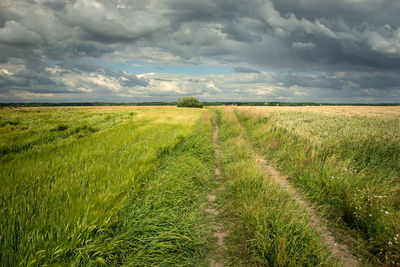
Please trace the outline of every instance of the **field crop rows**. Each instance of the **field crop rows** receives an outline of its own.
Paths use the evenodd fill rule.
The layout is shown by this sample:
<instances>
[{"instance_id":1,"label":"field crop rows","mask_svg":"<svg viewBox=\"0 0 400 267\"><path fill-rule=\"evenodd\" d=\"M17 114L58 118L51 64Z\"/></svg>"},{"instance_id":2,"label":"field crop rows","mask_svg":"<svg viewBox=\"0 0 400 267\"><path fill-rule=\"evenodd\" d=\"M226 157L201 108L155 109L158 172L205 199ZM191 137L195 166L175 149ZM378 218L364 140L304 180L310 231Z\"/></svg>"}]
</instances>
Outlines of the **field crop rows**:
<instances>
[{"instance_id":1,"label":"field crop rows","mask_svg":"<svg viewBox=\"0 0 400 267\"><path fill-rule=\"evenodd\" d=\"M5 108L0 110L0 198L0 266L85 265L174 266L276 266L399 265L400 261L399 237L400 229L400 183L398 178L400 163L400 110L377 107L375 111L349 107L303 109L265 107L249 108L232 107L199 109L166 107L72 107L68 108ZM288 178L276 178L272 165ZM339 252L335 245L346 248Z\"/></svg>"}]
</instances>

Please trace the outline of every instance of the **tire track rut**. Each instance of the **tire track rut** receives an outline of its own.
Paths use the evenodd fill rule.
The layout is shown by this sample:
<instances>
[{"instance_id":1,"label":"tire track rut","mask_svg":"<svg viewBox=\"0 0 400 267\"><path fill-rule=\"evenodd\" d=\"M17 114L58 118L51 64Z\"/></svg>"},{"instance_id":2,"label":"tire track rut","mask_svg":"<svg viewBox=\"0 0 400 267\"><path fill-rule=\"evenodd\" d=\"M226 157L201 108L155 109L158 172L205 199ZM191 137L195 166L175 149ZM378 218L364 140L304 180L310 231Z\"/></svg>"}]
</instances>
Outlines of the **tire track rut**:
<instances>
[{"instance_id":1,"label":"tire track rut","mask_svg":"<svg viewBox=\"0 0 400 267\"><path fill-rule=\"evenodd\" d=\"M341 262L342 265L348 267L360 266L361 264L357 259L351 252L348 246L345 244L337 242L333 234L327 227L319 217L317 212L315 208L309 203L303 195L292 186L285 176L281 175L279 171L270 165L268 163L265 159L256 152L254 148L253 149L256 156L257 160L274 181L280 185L284 189L285 189L296 202L296 203L307 211L310 217L311 226L321 235L323 243L325 243L328 248L334 257ZM247 131L242 125L237 117L236 113L233 112L239 127L248 140Z\"/></svg>"},{"instance_id":2,"label":"tire track rut","mask_svg":"<svg viewBox=\"0 0 400 267\"><path fill-rule=\"evenodd\" d=\"M213 142L215 150L216 158L216 163L215 174L216 178L215 183L218 187L207 196L210 203L209 207L205 210L213 217L213 219L216 224L216 231L213 236L217 239L215 244L216 250L208 256L208 261L211 267L221 267L225 266L223 258L224 252L227 248L225 244L225 238L229 233L221 222L216 222L219 215L220 214L216 206L215 202L220 191L225 189L221 180L221 170L219 156L220 158L220 149L218 145L217 141L219 130L219 128L217 124L213 133Z\"/></svg>"}]
</instances>

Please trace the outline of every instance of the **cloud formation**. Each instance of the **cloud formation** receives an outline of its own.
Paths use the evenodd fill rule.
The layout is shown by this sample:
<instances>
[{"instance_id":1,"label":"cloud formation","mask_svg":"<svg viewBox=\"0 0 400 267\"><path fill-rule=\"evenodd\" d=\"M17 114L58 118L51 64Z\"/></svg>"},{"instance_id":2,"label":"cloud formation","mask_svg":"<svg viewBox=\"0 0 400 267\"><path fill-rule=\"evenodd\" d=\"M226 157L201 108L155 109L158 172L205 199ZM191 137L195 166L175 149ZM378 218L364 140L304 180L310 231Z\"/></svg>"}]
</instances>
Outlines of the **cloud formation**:
<instances>
[{"instance_id":1,"label":"cloud formation","mask_svg":"<svg viewBox=\"0 0 400 267\"><path fill-rule=\"evenodd\" d=\"M399 2L394 0L347 0L329 1L307 0L257 0L244 2L237 0L201 0L197 1L177 0L164 1L92 0L1 0L0 5L0 101L148 101L173 100L182 95L195 95L207 101L215 100L270 101L274 100L341 102L400 102L400 35ZM159 73L139 74L113 68L111 63L126 62L131 61L146 64L165 64L173 66L231 66L232 74L208 74L200 76Z\"/></svg>"}]
</instances>

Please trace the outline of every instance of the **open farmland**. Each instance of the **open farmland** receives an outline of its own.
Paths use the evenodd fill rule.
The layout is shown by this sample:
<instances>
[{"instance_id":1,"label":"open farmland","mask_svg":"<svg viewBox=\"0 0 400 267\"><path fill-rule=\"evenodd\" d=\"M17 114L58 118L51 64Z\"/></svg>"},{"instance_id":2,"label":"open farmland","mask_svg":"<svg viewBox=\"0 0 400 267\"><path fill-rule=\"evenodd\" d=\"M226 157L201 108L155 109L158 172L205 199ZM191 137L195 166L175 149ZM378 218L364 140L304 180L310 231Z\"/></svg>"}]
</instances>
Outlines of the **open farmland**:
<instances>
[{"instance_id":1,"label":"open farmland","mask_svg":"<svg viewBox=\"0 0 400 267\"><path fill-rule=\"evenodd\" d=\"M258 108L250 108L236 109L236 113L247 130L251 140L260 153L289 178L290 182L301 191L314 203L319 207L320 211L339 232L347 234L338 238L346 239L349 244L353 243L353 249L359 250L359 254L372 258L374 262L397 265L400 260L400 247L399 243L400 223L400 107L312 107Z\"/></svg>"},{"instance_id":2,"label":"open farmland","mask_svg":"<svg viewBox=\"0 0 400 267\"><path fill-rule=\"evenodd\" d=\"M245 107L222 107L202 109L167 107L79 107L73 108L5 108L0 110L0 177L1 181L0 262L2 266L87 265L170 266L317 266L398 265L400 261L399 237L400 229L400 109L396 107Z\"/></svg>"},{"instance_id":3,"label":"open farmland","mask_svg":"<svg viewBox=\"0 0 400 267\"><path fill-rule=\"evenodd\" d=\"M2 265L53 264L116 264L149 265L159 263L172 264L182 262L195 262L203 253L207 229L201 226L205 219L199 209L200 195L210 182L212 172L209 168L214 156L209 147L210 126L208 121L199 120L205 114L199 109L148 108L52 109L2 109L1 114L1 147L2 151L1 166L1 261Z\"/></svg>"}]
</instances>

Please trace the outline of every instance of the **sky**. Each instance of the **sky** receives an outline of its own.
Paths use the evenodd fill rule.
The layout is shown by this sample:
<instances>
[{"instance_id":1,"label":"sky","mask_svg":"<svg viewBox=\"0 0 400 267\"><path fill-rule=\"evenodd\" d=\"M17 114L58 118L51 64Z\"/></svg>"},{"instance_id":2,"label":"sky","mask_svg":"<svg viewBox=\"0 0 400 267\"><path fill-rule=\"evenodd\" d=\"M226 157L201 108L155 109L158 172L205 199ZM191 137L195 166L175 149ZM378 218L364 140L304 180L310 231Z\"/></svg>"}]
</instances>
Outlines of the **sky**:
<instances>
[{"instance_id":1,"label":"sky","mask_svg":"<svg viewBox=\"0 0 400 267\"><path fill-rule=\"evenodd\" d=\"M260 101L348 103L400 103L400 0L161 0L0 0L0 102L90 102L94 101L117 102L175 101L182 96L194 96L203 101Z\"/></svg>"}]
</instances>

